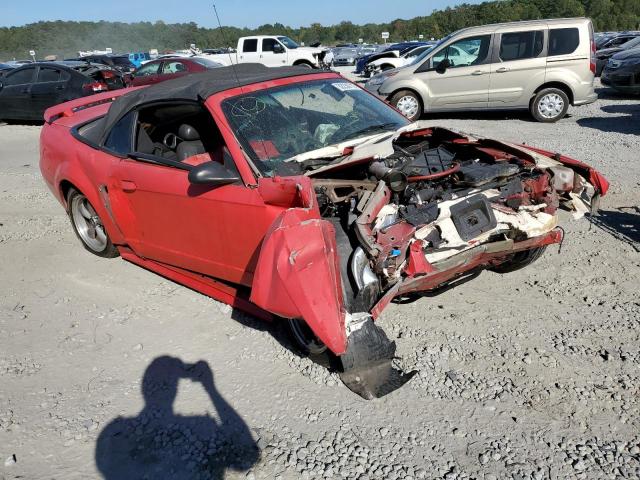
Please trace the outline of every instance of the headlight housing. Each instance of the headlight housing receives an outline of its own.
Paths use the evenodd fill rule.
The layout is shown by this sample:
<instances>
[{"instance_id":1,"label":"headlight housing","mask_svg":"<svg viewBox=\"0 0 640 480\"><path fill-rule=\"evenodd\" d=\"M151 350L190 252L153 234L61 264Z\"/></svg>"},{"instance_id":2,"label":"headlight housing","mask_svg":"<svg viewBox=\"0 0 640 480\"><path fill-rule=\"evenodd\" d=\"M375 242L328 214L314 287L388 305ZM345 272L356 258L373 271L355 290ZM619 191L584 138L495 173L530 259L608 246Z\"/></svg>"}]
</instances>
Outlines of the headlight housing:
<instances>
[{"instance_id":1,"label":"headlight housing","mask_svg":"<svg viewBox=\"0 0 640 480\"><path fill-rule=\"evenodd\" d=\"M380 85L384 83L387 79L397 74L397 72L390 72L388 73L380 74L376 75L369 80L369 84L372 85Z\"/></svg>"}]
</instances>

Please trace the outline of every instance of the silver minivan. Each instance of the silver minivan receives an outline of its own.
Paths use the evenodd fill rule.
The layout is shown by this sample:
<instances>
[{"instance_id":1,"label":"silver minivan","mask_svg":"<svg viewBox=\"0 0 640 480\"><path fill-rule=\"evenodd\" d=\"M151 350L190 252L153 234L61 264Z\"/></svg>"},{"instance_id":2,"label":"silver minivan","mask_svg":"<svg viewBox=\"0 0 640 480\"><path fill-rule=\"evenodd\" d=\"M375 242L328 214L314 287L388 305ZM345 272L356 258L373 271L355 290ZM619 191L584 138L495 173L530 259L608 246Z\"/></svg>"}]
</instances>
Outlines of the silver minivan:
<instances>
[{"instance_id":1,"label":"silver minivan","mask_svg":"<svg viewBox=\"0 0 640 480\"><path fill-rule=\"evenodd\" d=\"M536 120L543 122L554 122L564 117L570 105L577 106L594 102L597 98L593 85L595 69L595 47L592 24L589 18L575 18L515 22L462 29L444 38L433 48L405 67L385 71L369 80L365 87L392 104L411 120L417 120L425 112L496 109L528 109Z\"/></svg>"}]
</instances>

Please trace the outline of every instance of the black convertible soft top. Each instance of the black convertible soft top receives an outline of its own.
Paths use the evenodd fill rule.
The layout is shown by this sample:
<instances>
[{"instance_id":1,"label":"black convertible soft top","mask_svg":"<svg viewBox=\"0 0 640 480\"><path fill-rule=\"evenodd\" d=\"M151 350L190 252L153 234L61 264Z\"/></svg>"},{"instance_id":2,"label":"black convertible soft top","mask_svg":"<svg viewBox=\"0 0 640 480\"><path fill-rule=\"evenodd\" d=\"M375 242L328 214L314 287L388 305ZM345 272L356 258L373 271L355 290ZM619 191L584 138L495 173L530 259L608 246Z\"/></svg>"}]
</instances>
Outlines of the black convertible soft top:
<instances>
[{"instance_id":1,"label":"black convertible soft top","mask_svg":"<svg viewBox=\"0 0 640 480\"><path fill-rule=\"evenodd\" d=\"M109 109L102 128L102 139L119 120L130 111L141 105L155 102L171 100L188 101L204 101L213 94L234 88L277 79L303 75L315 74L319 71L300 66L271 68L260 64L247 63L238 65L211 69L205 72L192 74L133 91L117 98Z\"/></svg>"}]
</instances>

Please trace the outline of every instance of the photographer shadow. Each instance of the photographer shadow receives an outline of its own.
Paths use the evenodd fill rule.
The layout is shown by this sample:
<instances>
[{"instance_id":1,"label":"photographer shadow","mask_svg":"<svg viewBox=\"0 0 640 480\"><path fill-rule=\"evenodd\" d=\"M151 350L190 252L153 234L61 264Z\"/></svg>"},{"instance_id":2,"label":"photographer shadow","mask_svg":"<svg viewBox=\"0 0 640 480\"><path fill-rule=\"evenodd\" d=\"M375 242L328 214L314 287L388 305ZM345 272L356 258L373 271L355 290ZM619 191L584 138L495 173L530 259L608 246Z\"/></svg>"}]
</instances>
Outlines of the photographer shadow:
<instances>
[{"instance_id":1,"label":"photographer shadow","mask_svg":"<svg viewBox=\"0 0 640 480\"><path fill-rule=\"evenodd\" d=\"M192 364L185 364L175 357L163 356L155 359L146 369L142 383L142 391L145 401L144 409L134 418L118 417L103 429L98 438L95 455L96 466L105 480L170 479L180 480L209 479L214 480L223 479L227 470L247 471L259 460L260 452L246 424L215 388L212 371L206 362L202 361ZM217 412L218 420L208 414L203 416L184 416L174 413L173 406L180 378L201 383Z\"/></svg>"}]
</instances>

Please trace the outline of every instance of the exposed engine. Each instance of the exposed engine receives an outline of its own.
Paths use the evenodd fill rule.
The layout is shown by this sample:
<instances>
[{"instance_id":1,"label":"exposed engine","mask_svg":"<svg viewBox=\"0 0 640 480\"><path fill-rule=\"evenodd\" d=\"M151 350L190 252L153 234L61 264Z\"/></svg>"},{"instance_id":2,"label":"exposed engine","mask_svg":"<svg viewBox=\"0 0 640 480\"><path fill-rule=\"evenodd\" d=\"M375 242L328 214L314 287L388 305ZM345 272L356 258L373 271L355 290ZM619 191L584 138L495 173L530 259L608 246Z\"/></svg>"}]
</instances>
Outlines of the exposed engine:
<instances>
[{"instance_id":1,"label":"exposed engine","mask_svg":"<svg viewBox=\"0 0 640 480\"><path fill-rule=\"evenodd\" d=\"M345 163L344 168L330 170L313 176L314 185L323 218L337 218L355 251L349 260L349 276L355 285L355 297L365 296L362 307L367 308L379 294L404 277L415 273L418 261L422 261L420 268L451 268L457 254L480 245L505 240L518 241L544 234L556 228L556 210L561 207L584 213L594 189L578 174L550 157L543 161L535 153L490 140L480 140L435 128L402 134L393 140L393 153L382 158L371 158Z\"/></svg>"}]
</instances>

